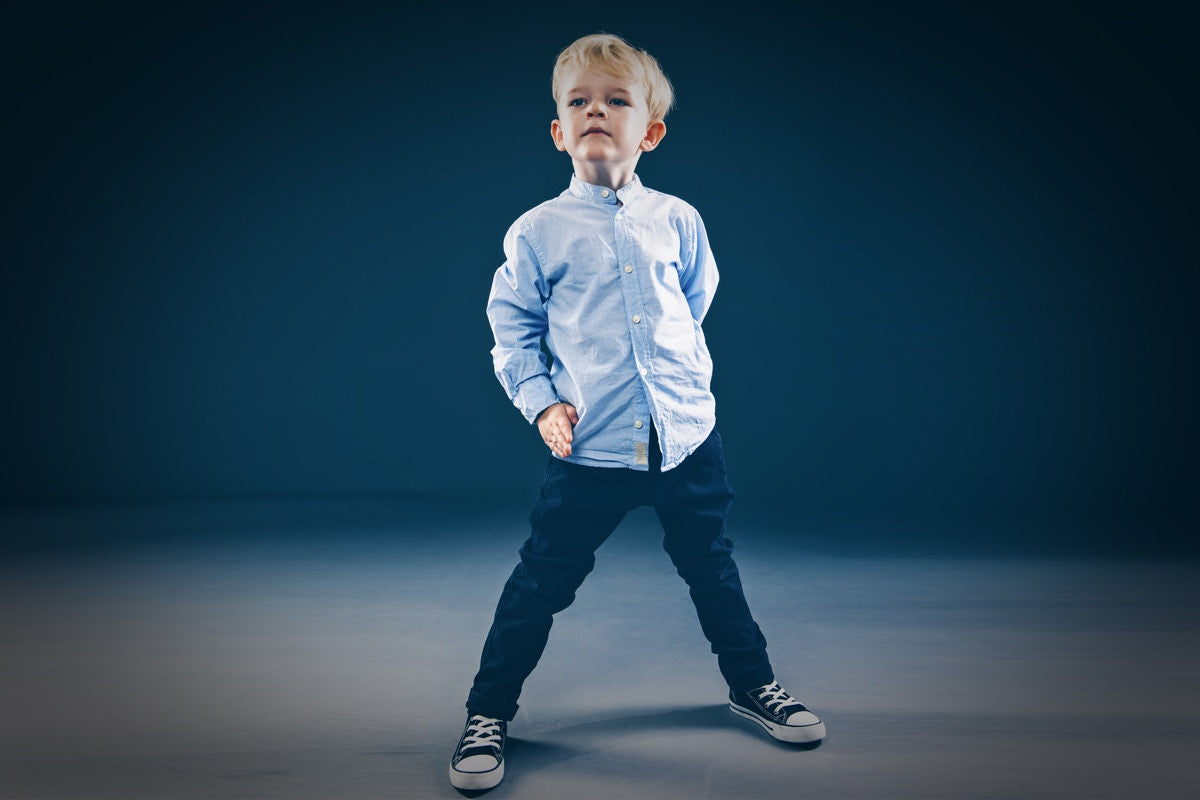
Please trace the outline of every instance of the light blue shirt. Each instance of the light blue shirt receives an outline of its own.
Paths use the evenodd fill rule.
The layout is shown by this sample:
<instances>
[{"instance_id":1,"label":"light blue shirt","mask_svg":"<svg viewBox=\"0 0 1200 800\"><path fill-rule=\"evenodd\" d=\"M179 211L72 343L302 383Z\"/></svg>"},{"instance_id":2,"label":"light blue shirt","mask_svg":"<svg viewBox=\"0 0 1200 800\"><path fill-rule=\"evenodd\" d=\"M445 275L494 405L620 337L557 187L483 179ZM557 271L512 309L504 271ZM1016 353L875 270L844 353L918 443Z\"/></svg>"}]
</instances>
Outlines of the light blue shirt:
<instances>
[{"instance_id":1,"label":"light blue shirt","mask_svg":"<svg viewBox=\"0 0 1200 800\"><path fill-rule=\"evenodd\" d=\"M719 279L700 214L681 199L645 188L637 177L616 192L572 178L569 189L518 217L504 239L505 263L496 271L486 310L496 340L492 352L496 375L512 401L531 424L546 407L565 400L579 411L569 462L593 466L647 470L650 424L658 431L663 471L677 466L706 439L715 426L715 401L710 389L712 363L701 326Z\"/></svg>"}]
</instances>

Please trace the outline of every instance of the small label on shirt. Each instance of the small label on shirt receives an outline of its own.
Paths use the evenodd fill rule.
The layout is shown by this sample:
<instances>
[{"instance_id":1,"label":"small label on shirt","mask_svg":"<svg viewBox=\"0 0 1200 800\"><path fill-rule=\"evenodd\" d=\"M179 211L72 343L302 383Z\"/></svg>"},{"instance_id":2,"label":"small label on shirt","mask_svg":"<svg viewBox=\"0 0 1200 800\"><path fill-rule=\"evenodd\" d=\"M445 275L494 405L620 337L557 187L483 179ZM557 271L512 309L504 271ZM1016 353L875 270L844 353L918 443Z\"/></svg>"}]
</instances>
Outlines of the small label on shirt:
<instances>
[{"instance_id":1,"label":"small label on shirt","mask_svg":"<svg viewBox=\"0 0 1200 800\"><path fill-rule=\"evenodd\" d=\"M635 464L640 465L644 465L648 464L647 451L647 444L639 442L635 444Z\"/></svg>"}]
</instances>

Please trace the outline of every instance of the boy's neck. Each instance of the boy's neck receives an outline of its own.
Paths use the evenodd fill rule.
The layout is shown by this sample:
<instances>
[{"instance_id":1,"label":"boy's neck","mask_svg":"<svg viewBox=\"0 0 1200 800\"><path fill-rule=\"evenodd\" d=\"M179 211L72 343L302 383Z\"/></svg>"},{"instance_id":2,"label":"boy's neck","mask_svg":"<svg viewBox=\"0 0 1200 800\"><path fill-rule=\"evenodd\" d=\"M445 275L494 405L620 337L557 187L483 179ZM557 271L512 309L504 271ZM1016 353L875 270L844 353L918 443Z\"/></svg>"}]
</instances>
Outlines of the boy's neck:
<instances>
[{"instance_id":1,"label":"boy's neck","mask_svg":"<svg viewBox=\"0 0 1200 800\"><path fill-rule=\"evenodd\" d=\"M619 168L610 169L605 165L600 165L584 162L580 162L573 159L574 172L579 179L587 183L611 189L615 192L632 181L634 176L636 163L628 165L623 165Z\"/></svg>"}]
</instances>

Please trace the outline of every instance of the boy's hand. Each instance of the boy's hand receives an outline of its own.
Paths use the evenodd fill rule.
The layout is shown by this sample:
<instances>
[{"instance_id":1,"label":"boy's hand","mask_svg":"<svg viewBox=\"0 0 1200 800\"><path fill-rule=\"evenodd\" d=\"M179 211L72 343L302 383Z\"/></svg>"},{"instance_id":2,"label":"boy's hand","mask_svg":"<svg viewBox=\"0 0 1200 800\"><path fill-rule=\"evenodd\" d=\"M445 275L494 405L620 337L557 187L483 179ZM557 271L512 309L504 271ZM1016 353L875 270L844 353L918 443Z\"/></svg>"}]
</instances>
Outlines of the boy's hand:
<instances>
[{"instance_id":1,"label":"boy's hand","mask_svg":"<svg viewBox=\"0 0 1200 800\"><path fill-rule=\"evenodd\" d=\"M554 454L562 458L569 456L572 451L571 444L573 440L573 427L578 421L578 414L575 407L565 402L561 402L550 406L541 412L536 420L541 435L544 441Z\"/></svg>"}]
</instances>

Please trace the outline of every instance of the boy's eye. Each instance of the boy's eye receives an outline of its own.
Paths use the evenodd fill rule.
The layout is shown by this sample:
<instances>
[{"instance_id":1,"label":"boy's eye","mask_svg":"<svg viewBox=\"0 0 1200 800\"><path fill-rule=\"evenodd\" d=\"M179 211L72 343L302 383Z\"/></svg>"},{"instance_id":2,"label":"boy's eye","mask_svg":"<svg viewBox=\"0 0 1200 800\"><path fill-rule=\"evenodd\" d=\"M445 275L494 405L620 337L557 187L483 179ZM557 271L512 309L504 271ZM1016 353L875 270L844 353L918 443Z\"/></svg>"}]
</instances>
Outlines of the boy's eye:
<instances>
[{"instance_id":1,"label":"boy's eye","mask_svg":"<svg viewBox=\"0 0 1200 800\"><path fill-rule=\"evenodd\" d=\"M582 98L574 98L569 101L568 106L581 106L586 104L586 101Z\"/></svg>"},{"instance_id":2,"label":"boy's eye","mask_svg":"<svg viewBox=\"0 0 1200 800\"><path fill-rule=\"evenodd\" d=\"M621 98L614 98L610 100L610 104L616 105L620 105L624 106L628 105L628 102Z\"/></svg>"}]
</instances>

